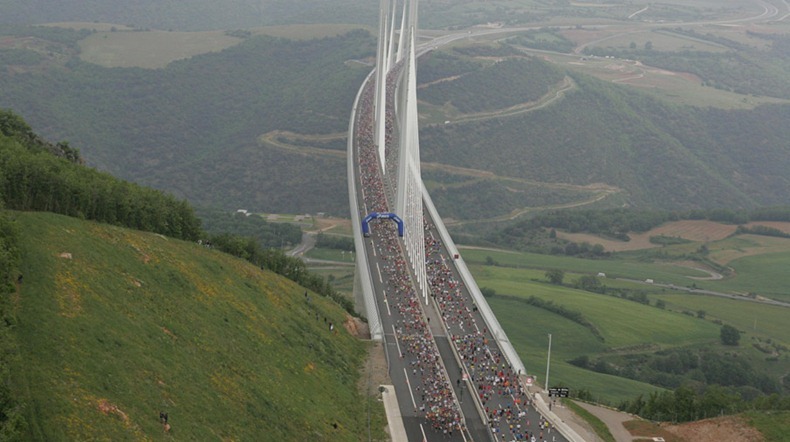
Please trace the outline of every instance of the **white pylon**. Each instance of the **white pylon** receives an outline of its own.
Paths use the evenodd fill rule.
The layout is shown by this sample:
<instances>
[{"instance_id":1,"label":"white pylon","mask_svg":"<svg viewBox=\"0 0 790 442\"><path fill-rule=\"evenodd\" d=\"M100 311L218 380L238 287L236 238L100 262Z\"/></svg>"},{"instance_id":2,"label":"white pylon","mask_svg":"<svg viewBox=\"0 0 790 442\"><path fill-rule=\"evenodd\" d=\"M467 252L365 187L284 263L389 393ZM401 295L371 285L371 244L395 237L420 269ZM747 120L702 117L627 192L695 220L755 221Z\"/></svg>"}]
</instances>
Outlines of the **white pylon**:
<instances>
[{"instance_id":1,"label":"white pylon","mask_svg":"<svg viewBox=\"0 0 790 442\"><path fill-rule=\"evenodd\" d=\"M388 49L387 54L387 64L388 62L387 71L388 71L395 65L395 61L393 59L394 55L395 33L396 15L396 11L398 0L392 0L392 8L390 12L391 18L389 29Z\"/></svg>"},{"instance_id":2,"label":"white pylon","mask_svg":"<svg viewBox=\"0 0 790 442\"><path fill-rule=\"evenodd\" d=\"M416 91L416 79L415 28L411 26L408 30L408 41L407 46L408 54L401 88L406 90L402 95L400 108L401 112L400 144L396 200L396 212L401 213L408 235L404 238L406 250L414 272L421 293L427 302L427 276L425 266L425 254L422 195L423 189L420 166L419 131L418 113Z\"/></svg>"},{"instance_id":3,"label":"white pylon","mask_svg":"<svg viewBox=\"0 0 790 442\"><path fill-rule=\"evenodd\" d=\"M399 35L398 49L397 54L396 61L399 62L402 60L405 55L404 47L405 41L406 35L405 37L407 27L406 25L407 9L407 5L410 0L404 0L402 11L400 32Z\"/></svg>"},{"instance_id":4,"label":"white pylon","mask_svg":"<svg viewBox=\"0 0 790 442\"><path fill-rule=\"evenodd\" d=\"M385 127L386 113L386 86L388 66L388 46L387 42L388 34L388 26L389 0L381 0L380 5L379 36L377 53L376 76L376 92L374 100L375 106L375 121L374 133L377 146L382 174L386 174L386 162L385 155L386 131Z\"/></svg>"}]
</instances>

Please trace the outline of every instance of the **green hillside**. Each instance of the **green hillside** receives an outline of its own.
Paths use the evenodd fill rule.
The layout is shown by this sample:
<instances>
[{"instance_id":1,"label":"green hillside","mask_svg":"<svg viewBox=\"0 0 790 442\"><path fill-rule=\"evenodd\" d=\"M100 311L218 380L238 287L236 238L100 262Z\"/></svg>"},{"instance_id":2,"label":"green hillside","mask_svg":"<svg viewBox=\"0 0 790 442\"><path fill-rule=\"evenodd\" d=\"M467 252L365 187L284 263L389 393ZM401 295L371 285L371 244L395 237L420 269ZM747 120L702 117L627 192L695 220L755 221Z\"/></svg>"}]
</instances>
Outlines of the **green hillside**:
<instances>
[{"instance_id":1,"label":"green hillside","mask_svg":"<svg viewBox=\"0 0 790 442\"><path fill-rule=\"evenodd\" d=\"M0 74L0 106L12 106L48 139L67 140L79 147L88 163L123 178L166 190L197 205L285 213L348 213L345 181L344 134L353 97L370 66L363 64L373 53L375 38L360 30L332 38L297 41L255 35L226 50L175 62L162 69L104 68L80 60L78 42L91 33L46 28L5 28L0 31L16 49L7 54L12 69ZM669 208L742 207L787 203L788 189L786 142L790 137L790 105L766 105L747 110L727 110L674 105L628 86L608 83L523 54L496 64L491 59L511 56L513 48L488 44L435 52L421 60L420 88L422 120L421 148L428 184L441 213L458 220L505 221L531 210L571 206L602 207L628 206Z\"/></svg>"},{"instance_id":2,"label":"green hillside","mask_svg":"<svg viewBox=\"0 0 790 442\"><path fill-rule=\"evenodd\" d=\"M625 190L629 205L641 207L681 208L702 207L746 207L785 203L790 183L785 172L789 167L785 141L790 138L790 128L781 122L790 118L790 105L762 106L752 110L714 110L670 105L641 93L575 73L570 73L578 87L556 103L543 109L510 117L455 125L437 125L426 128L421 132L422 161L447 163L453 166L478 169L503 176L549 182L582 185L605 183ZM453 92L467 94L493 85L482 83L479 88ZM481 201L498 198L496 194L480 194L477 199Z\"/></svg>"},{"instance_id":3,"label":"green hillside","mask_svg":"<svg viewBox=\"0 0 790 442\"><path fill-rule=\"evenodd\" d=\"M348 315L329 299L311 293L306 301L304 289L285 279L240 260L198 244L52 214L11 212L10 216L20 226L21 272L25 277L13 298L17 322L14 330L21 356L12 366L12 389L23 404L28 427L24 440L146 440L162 438L159 411L168 411L172 440L357 440L366 433L370 401L358 392L359 372L367 347L342 327ZM373 430L383 428L381 411L373 407Z\"/></svg>"},{"instance_id":4,"label":"green hillside","mask_svg":"<svg viewBox=\"0 0 790 442\"><path fill-rule=\"evenodd\" d=\"M365 31L353 31L338 37L298 41L262 36L251 37L226 50L172 63L163 69L105 68L79 60L77 43L85 33L48 28L0 29L0 34L25 47L26 52L45 55L45 60L32 66L18 66L26 75L0 73L0 107L13 107L37 132L48 139L67 140L80 148L87 163L122 178L165 190L196 204L232 210L243 208L262 211L289 213L326 212L347 215L345 161L338 157L307 156L259 143L258 136L276 130L304 133L343 133L347 128L349 111L358 88L370 67L349 61L372 56L376 41Z\"/></svg>"}]
</instances>

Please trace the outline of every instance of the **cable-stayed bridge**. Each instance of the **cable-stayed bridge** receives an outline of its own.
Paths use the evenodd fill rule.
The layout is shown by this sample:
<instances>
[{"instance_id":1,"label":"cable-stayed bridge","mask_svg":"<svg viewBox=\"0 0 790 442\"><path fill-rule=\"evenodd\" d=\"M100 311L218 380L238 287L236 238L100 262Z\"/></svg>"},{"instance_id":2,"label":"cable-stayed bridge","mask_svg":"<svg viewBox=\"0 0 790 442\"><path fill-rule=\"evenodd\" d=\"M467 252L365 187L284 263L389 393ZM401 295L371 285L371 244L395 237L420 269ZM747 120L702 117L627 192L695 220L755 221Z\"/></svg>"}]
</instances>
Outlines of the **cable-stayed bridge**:
<instances>
[{"instance_id":1,"label":"cable-stayed bridge","mask_svg":"<svg viewBox=\"0 0 790 442\"><path fill-rule=\"evenodd\" d=\"M564 424L556 419L541 398L530 394L525 367L480 292L443 223L421 180L416 75L417 55L428 50L417 46L417 0L381 0L376 68L365 81L356 98L349 127L348 176L351 211L357 257L358 289L363 293L372 339L383 341L407 440L509 441L513 440L576 441L583 440ZM459 36L434 40L430 48Z\"/></svg>"}]
</instances>

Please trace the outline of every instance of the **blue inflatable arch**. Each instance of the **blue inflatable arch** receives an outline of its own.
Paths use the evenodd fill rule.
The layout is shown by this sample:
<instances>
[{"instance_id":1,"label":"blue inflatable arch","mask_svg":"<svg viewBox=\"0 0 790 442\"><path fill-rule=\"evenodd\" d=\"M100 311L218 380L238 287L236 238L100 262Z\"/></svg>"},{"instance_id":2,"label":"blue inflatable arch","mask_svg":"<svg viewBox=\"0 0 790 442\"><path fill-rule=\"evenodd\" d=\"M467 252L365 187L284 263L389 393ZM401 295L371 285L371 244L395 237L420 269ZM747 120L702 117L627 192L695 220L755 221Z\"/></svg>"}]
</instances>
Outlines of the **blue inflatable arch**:
<instances>
[{"instance_id":1,"label":"blue inflatable arch","mask_svg":"<svg viewBox=\"0 0 790 442\"><path fill-rule=\"evenodd\" d=\"M398 233L400 237L404 237L404 224L401 218L396 215L397 214L386 212L372 212L361 221L363 234L366 238L370 236L370 231L369 222L374 219L388 219L392 220L397 223L398 229Z\"/></svg>"}]
</instances>

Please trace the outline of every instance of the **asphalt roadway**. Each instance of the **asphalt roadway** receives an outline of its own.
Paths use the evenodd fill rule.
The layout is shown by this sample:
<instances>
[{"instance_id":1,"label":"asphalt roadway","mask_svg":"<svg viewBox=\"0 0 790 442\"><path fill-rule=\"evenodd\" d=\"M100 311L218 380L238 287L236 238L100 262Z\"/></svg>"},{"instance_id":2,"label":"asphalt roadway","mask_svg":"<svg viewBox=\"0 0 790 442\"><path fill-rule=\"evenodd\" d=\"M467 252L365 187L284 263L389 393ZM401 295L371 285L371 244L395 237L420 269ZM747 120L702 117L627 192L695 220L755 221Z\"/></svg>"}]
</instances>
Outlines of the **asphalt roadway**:
<instances>
[{"instance_id":1,"label":"asphalt roadway","mask_svg":"<svg viewBox=\"0 0 790 442\"><path fill-rule=\"evenodd\" d=\"M425 390L419 371L413 367L417 356L407 354L404 347L409 338L401 325L409 319L394 307L403 302L388 277L387 265L396 257L384 256L388 251L379 245L381 241L380 232L384 229L395 229L392 225L380 222L371 224L372 235L364 241L383 329L390 376L394 386L409 441L495 441L530 440L518 437L534 435L537 441L566 442L559 432L540 427L541 417L533 407L527 406L529 394L518 395L520 385L513 387L514 392L492 393L483 406L480 397L480 385L491 385L492 369L488 369L486 374L481 373L480 360L476 372L472 361L465 359L463 368L452 346L450 336L464 336L472 331L462 329L462 324L445 322L439 312L438 303L430 296L427 302L420 298L420 306L425 319L430 326L432 334L465 420L466 432L449 434L433 429L420 407L425 403L421 392ZM475 309L468 290L459 285L459 292L462 296L475 330L488 338L488 349L481 348L493 361L498 358L500 362L498 369L505 368L504 359L490 332L486 330L482 317ZM438 259L447 264L452 274L451 279L461 280L445 248L441 246L430 254L430 259ZM428 230L428 237L438 238L438 233ZM485 421L481 414L486 414Z\"/></svg>"},{"instance_id":2,"label":"asphalt roadway","mask_svg":"<svg viewBox=\"0 0 790 442\"><path fill-rule=\"evenodd\" d=\"M524 373L514 373L512 379L517 379L509 389L500 382L496 382L494 371L505 372L509 369L492 333L486 327L482 316L477 309L469 291L462 282L454 260L439 239L439 235L433 226L433 220L429 219L430 229L426 230L426 236L436 245L433 250L426 249L428 255L426 261L434 261L433 267L440 266L446 273L441 277L445 280L444 287L451 280L455 285L455 295L445 299L455 299L456 303L440 306L444 294L440 294L432 303L431 312L442 311L445 318L441 321L451 336L458 337L460 341L465 337L476 336L483 339L486 344L479 346L474 353L477 361L468 357L463 359L464 371L467 381L459 383L466 386L466 400L471 402L473 391L478 406L486 417L487 423L493 430L488 436L496 441L527 440L522 437L534 435L537 441L567 442L565 438L546 424L541 425L543 419L533 406L528 405L531 399L524 383ZM479 393L484 392L491 386L484 404ZM488 370L483 369L486 356L489 362ZM497 420L497 412L503 413Z\"/></svg>"},{"instance_id":3,"label":"asphalt roadway","mask_svg":"<svg viewBox=\"0 0 790 442\"><path fill-rule=\"evenodd\" d=\"M402 324L410 319L395 307L404 302L403 295L398 293L389 279L387 269L388 261L377 245L381 240L379 234L385 226L380 223L373 223L371 237L366 239L365 245L384 336L390 376L397 396L408 439L412 441L488 441L488 432L473 403L469 401L461 405L461 410L466 419L466 432L456 431L451 434L435 430L420 409L425 404L422 393L425 389L420 371L412 364L417 356L407 354L404 348L410 337L408 331L403 330ZM436 336L435 327L431 327L444 365L448 373L460 373L460 366L453 356L446 336ZM421 300L421 307L425 313L425 303Z\"/></svg>"}]
</instances>

